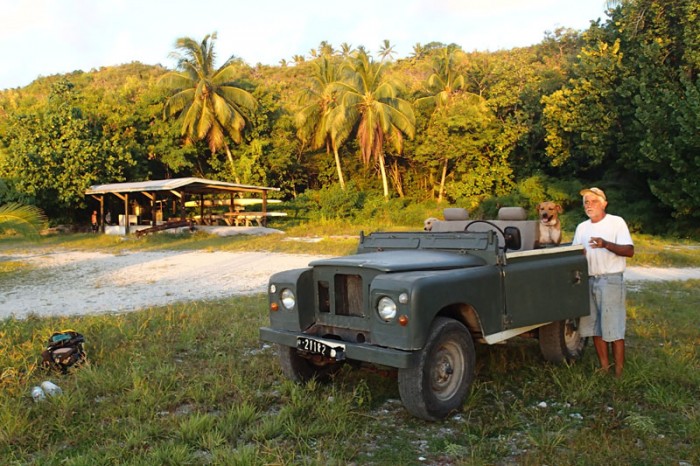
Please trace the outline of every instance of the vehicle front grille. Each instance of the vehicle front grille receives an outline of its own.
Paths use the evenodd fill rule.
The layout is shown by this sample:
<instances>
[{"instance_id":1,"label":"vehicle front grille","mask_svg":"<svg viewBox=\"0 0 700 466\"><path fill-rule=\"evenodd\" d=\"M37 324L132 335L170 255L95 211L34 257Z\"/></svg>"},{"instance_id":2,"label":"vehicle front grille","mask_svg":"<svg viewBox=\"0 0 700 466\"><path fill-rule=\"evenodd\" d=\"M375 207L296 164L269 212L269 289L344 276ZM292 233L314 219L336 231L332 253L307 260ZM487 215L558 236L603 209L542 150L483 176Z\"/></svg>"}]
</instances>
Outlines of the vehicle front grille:
<instances>
[{"instance_id":1,"label":"vehicle front grille","mask_svg":"<svg viewBox=\"0 0 700 466\"><path fill-rule=\"evenodd\" d=\"M334 279L335 293L335 315L356 316L360 317L364 316L363 307L363 293L362 278L358 275L345 275L337 274Z\"/></svg>"},{"instance_id":2,"label":"vehicle front grille","mask_svg":"<svg viewBox=\"0 0 700 466\"><path fill-rule=\"evenodd\" d=\"M325 313L330 313L330 305L329 282L322 280L317 282L318 290L318 308L320 312Z\"/></svg>"}]
</instances>

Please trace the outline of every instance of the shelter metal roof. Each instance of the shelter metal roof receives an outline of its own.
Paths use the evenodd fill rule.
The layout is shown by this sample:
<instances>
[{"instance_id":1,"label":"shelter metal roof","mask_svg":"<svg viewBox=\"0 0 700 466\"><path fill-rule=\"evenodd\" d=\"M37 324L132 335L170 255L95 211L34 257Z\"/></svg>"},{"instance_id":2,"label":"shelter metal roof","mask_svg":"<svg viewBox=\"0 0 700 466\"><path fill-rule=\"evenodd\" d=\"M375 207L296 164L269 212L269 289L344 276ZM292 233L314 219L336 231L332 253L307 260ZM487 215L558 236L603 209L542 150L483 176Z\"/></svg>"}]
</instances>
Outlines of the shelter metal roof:
<instances>
[{"instance_id":1,"label":"shelter metal roof","mask_svg":"<svg viewBox=\"0 0 700 466\"><path fill-rule=\"evenodd\" d=\"M85 193L88 195L95 195L115 193L144 192L169 191L183 191L188 193L201 194L208 194L226 192L256 192L279 191L279 188L257 186L225 182L192 177L180 178L119 183L96 185L91 186Z\"/></svg>"}]
</instances>

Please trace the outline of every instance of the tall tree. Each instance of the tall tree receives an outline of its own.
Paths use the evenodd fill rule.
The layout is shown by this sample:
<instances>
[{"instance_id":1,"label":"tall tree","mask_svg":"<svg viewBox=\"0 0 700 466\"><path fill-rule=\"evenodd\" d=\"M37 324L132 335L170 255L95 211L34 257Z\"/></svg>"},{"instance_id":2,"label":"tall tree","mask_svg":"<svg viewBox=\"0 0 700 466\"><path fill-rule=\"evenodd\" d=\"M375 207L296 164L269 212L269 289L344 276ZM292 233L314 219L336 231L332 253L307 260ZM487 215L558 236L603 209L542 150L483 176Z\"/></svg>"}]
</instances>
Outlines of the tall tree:
<instances>
[{"instance_id":1,"label":"tall tree","mask_svg":"<svg viewBox=\"0 0 700 466\"><path fill-rule=\"evenodd\" d=\"M338 104L338 97L337 84L339 76L338 68L330 56L323 56L313 62L313 73L311 77L310 86L302 96L302 109L295 115L298 129L297 134L300 140L305 144L309 144L313 150L325 147L327 155L333 151L340 186L344 191L345 185L338 148L337 139L333 137L334 132L332 115Z\"/></svg>"},{"instance_id":2,"label":"tall tree","mask_svg":"<svg viewBox=\"0 0 700 466\"><path fill-rule=\"evenodd\" d=\"M449 46L442 49L433 59L432 68L432 72L426 81L425 91L428 95L420 98L415 101L416 106L426 106L432 109L448 106L456 94L465 87L465 80L464 75L460 73L457 64L457 56L458 48Z\"/></svg>"},{"instance_id":3,"label":"tall tree","mask_svg":"<svg viewBox=\"0 0 700 466\"><path fill-rule=\"evenodd\" d=\"M595 181L606 176L623 191L632 193L627 202L638 202L639 195L630 189L641 179L647 182L649 191L677 218L697 223L700 218L697 201L700 196L700 188L697 182L700 116L700 4L694 0L680 0L673 2L662 0L625 1L611 2L610 20L603 25L593 25L584 35L586 45L581 53L582 59L574 69L575 76L566 88L544 99L548 149L553 161Z\"/></svg>"},{"instance_id":4,"label":"tall tree","mask_svg":"<svg viewBox=\"0 0 700 466\"><path fill-rule=\"evenodd\" d=\"M381 57L382 61L387 60L391 60L396 53L394 49L394 45L392 45L388 39L384 39L382 43L379 50L379 56Z\"/></svg>"},{"instance_id":5,"label":"tall tree","mask_svg":"<svg viewBox=\"0 0 700 466\"><path fill-rule=\"evenodd\" d=\"M200 44L188 37L179 38L176 42L176 49L180 51L172 54L178 60L177 71L168 72L160 79L160 83L173 90L174 94L169 97L164 108L164 114L168 117L177 116L182 125L181 133L185 138L186 144L205 139L213 155L224 148L235 180L240 180L226 137L227 135L237 144L241 143L244 130L252 112L256 110L257 102L249 92L235 85L237 59L232 56L218 69L214 68L215 63L214 42L218 36L214 33L206 35Z\"/></svg>"},{"instance_id":6,"label":"tall tree","mask_svg":"<svg viewBox=\"0 0 700 466\"><path fill-rule=\"evenodd\" d=\"M465 80L463 75L458 72L456 60L457 47L445 47L433 58L432 71L426 82L426 91L428 95L415 100L416 107L425 107L436 112L448 113L454 99L458 92L465 87ZM449 161L451 158L448 151L440 151L433 154L442 157L443 164L438 191L438 202L442 202ZM484 99L477 95L472 96L477 106ZM431 118L431 123L435 124L443 120L440 118Z\"/></svg>"},{"instance_id":7,"label":"tall tree","mask_svg":"<svg viewBox=\"0 0 700 466\"><path fill-rule=\"evenodd\" d=\"M349 58L355 51L351 44L347 43L348 42L344 42L340 44L340 55L345 58Z\"/></svg>"},{"instance_id":8,"label":"tall tree","mask_svg":"<svg viewBox=\"0 0 700 466\"><path fill-rule=\"evenodd\" d=\"M376 160L380 167L384 196L389 196L384 154L384 143L390 140L398 154L402 151L404 135L413 138L415 134L415 117L412 106L409 102L398 97L399 84L383 77L385 62L377 62L371 59L364 48L359 48L356 56L345 64L343 81L339 85L342 95L341 105L333 112L332 137L337 142L345 141L354 130L360 147L363 163L368 164L372 160Z\"/></svg>"},{"instance_id":9,"label":"tall tree","mask_svg":"<svg viewBox=\"0 0 700 466\"><path fill-rule=\"evenodd\" d=\"M85 201L85 190L93 183L123 181L131 168L138 164L135 154L121 146L121 139L114 135L112 140L102 128L108 124L100 118L90 114L85 110L79 94L72 83L63 78L51 84L48 99L44 105L29 113L12 113L8 119L7 132L5 136L9 142L7 149L0 153L0 178L5 178L14 194L10 199L41 206L45 212L57 213L68 207L81 206Z\"/></svg>"},{"instance_id":10,"label":"tall tree","mask_svg":"<svg viewBox=\"0 0 700 466\"><path fill-rule=\"evenodd\" d=\"M448 196L451 200L460 199L469 204L468 208L474 208L479 201L491 195L502 193L509 183L511 176L506 152L498 149L499 133L502 129L493 114L489 109L485 100L473 94L460 94L453 98L452 105L439 107L433 113L427 126L421 137L421 142L416 146L414 158L433 173L439 170L438 200L442 200L443 196Z\"/></svg>"}]
</instances>

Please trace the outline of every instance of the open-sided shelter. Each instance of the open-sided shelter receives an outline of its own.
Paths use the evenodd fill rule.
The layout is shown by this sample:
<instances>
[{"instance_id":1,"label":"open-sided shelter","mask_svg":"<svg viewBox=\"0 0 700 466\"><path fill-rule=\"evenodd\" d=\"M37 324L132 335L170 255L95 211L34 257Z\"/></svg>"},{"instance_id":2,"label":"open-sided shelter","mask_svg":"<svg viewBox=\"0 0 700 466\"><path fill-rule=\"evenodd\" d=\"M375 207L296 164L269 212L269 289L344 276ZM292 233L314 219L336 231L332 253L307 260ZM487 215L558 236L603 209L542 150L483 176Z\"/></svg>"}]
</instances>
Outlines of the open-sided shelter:
<instances>
[{"instance_id":1,"label":"open-sided shelter","mask_svg":"<svg viewBox=\"0 0 700 466\"><path fill-rule=\"evenodd\" d=\"M140 196L142 201L144 197L150 203L151 221L151 227L157 226L156 206L158 202L162 202L174 198L179 206L179 215L178 220L182 221L186 219L185 202L190 199L199 200L198 205L200 209L199 219L204 219L204 195L215 195L227 194L230 198L230 205L234 206L234 198L244 195L260 195L262 209L261 218L264 226L267 213L268 193L272 191L279 191L279 188L249 185L218 181L192 177L184 178L105 184L92 186L85 192L100 202L100 226L104 227L105 201L105 196L111 194L123 201L124 210L119 223L125 225L125 233L129 233L129 225L136 223L130 217L138 217L138 213L130 209L130 203Z\"/></svg>"}]
</instances>

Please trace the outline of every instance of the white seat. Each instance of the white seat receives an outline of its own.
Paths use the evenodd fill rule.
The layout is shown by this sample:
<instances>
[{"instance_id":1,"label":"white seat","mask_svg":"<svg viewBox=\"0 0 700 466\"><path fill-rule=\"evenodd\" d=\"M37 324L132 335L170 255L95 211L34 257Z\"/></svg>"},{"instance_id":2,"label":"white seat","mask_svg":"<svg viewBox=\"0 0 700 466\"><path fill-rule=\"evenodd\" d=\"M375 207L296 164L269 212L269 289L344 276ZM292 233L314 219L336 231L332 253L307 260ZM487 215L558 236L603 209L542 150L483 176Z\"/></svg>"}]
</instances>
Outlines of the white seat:
<instances>
[{"instance_id":1,"label":"white seat","mask_svg":"<svg viewBox=\"0 0 700 466\"><path fill-rule=\"evenodd\" d=\"M521 248L516 251L530 250L535 248L538 235L538 222L535 220L527 220L527 211L521 207L503 207L498 211L497 220L486 220L496 226L502 231L509 226L517 227L520 231L521 235ZM458 208L446 208L443 213L446 220L433 222L431 232L448 232L463 231L469 224L469 231L473 231L477 232L493 230L493 226L480 221L469 220L466 209ZM498 240L501 247L505 241L499 233Z\"/></svg>"}]
</instances>

